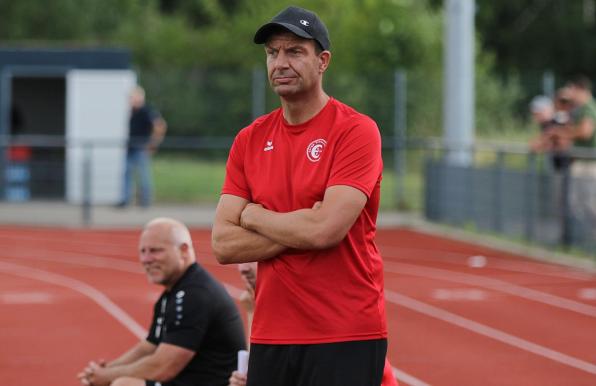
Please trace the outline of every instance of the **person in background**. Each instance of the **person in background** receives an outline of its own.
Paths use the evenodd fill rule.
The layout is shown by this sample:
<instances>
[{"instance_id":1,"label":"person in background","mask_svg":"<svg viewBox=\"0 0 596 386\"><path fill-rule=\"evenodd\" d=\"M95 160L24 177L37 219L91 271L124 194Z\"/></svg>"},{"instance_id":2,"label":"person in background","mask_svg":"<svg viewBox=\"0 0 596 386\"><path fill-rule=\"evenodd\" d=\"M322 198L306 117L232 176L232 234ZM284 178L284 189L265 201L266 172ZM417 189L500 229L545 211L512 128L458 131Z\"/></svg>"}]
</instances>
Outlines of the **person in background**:
<instances>
[{"instance_id":1,"label":"person in background","mask_svg":"<svg viewBox=\"0 0 596 386\"><path fill-rule=\"evenodd\" d=\"M142 87L137 86L131 91L130 102L131 107L129 123L129 135L121 200L116 206L121 209L132 203L134 188L135 174L138 174L138 186L139 206L144 207L149 207L151 203L153 186L150 160L165 136L167 125L159 113L146 103L145 92Z\"/></svg>"},{"instance_id":2,"label":"person in background","mask_svg":"<svg viewBox=\"0 0 596 386\"><path fill-rule=\"evenodd\" d=\"M586 76L580 75L567 82L566 87L569 91L570 98L575 107L570 114L570 123L552 133L554 137L568 148L574 147L574 159L570 169L571 181L569 197L571 211L576 224L574 233L578 238L590 243L596 247L596 159L595 155L596 145L596 103L593 98L592 91L592 82Z\"/></svg>"},{"instance_id":3,"label":"person in background","mask_svg":"<svg viewBox=\"0 0 596 386\"><path fill-rule=\"evenodd\" d=\"M574 104L571 98L570 90L566 87L560 87L556 92L554 101L555 113L554 120L561 125L565 125L569 123L570 119L570 113L574 108Z\"/></svg>"},{"instance_id":4,"label":"person in background","mask_svg":"<svg viewBox=\"0 0 596 386\"><path fill-rule=\"evenodd\" d=\"M251 329L255 302L256 277L257 271L257 262L251 262L247 263L238 264L238 268L245 286L245 288L240 297L240 303L246 312L248 325L248 332ZM247 375L236 370L231 373L228 386L246 386L247 379Z\"/></svg>"},{"instance_id":5,"label":"person in background","mask_svg":"<svg viewBox=\"0 0 596 386\"><path fill-rule=\"evenodd\" d=\"M109 362L101 360L92 361L77 375L82 385L96 386L224 386L228 384L229 374L236 368L237 352L246 348L246 339L242 320L235 304L223 286L197 263L190 234L186 226L176 220L167 218L158 218L149 222L143 229L139 244L139 258L150 282L163 286L165 290L155 304L152 322L148 336L119 357Z\"/></svg>"},{"instance_id":6,"label":"person in background","mask_svg":"<svg viewBox=\"0 0 596 386\"><path fill-rule=\"evenodd\" d=\"M592 95L592 82L586 77L581 75L574 78L567 83L566 87L569 92L569 97L574 106L570 113L570 121L565 127L557 131L555 135L561 136L563 140L568 140L567 144L577 147L582 147L592 149L596 146L595 127L596 129L596 104Z\"/></svg>"},{"instance_id":7,"label":"person in background","mask_svg":"<svg viewBox=\"0 0 596 386\"><path fill-rule=\"evenodd\" d=\"M563 89L558 91L556 98L557 103L553 104L550 98L540 95L533 98L529 106L533 121L540 126L540 133L530 141L530 149L535 152L549 152L553 169L557 172L563 172L569 165L571 160L564 149L562 144L558 143L557 137L552 135L556 129L564 126L568 120L568 112L564 110L566 106L562 101Z\"/></svg>"}]
</instances>

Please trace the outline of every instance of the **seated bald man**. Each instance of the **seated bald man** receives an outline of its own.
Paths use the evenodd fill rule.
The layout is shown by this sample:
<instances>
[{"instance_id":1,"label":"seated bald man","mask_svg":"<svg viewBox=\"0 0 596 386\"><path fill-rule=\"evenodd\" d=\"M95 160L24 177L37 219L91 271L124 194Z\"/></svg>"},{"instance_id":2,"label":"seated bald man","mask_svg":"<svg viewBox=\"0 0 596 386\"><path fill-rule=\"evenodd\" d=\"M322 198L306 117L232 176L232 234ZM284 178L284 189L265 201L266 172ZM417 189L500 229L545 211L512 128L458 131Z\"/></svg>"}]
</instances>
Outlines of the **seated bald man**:
<instances>
[{"instance_id":1,"label":"seated bald man","mask_svg":"<svg viewBox=\"0 0 596 386\"><path fill-rule=\"evenodd\" d=\"M246 348L243 322L236 306L224 287L197 263L189 231L186 226L175 220L167 218L159 218L151 221L144 228L140 238L139 247L140 260L150 282L164 286L165 290L155 304L153 319L148 336L118 358L109 362L91 361L78 376L81 384L95 386L210 386L227 385L230 373L237 367L237 351Z\"/></svg>"}]
</instances>

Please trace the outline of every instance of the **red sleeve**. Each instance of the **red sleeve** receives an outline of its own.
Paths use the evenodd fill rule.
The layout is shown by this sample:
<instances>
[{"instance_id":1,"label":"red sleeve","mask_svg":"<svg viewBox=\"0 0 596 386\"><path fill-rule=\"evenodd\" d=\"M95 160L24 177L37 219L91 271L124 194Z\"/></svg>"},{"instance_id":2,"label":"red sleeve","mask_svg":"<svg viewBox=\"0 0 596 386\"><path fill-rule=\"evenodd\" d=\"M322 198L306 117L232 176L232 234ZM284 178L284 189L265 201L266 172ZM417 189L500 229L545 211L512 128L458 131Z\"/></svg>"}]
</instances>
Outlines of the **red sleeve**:
<instances>
[{"instance_id":1,"label":"red sleeve","mask_svg":"<svg viewBox=\"0 0 596 386\"><path fill-rule=\"evenodd\" d=\"M373 120L365 116L360 116L352 128L350 128L338 142L335 151L333 165L327 187L335 185L346 185L351 186L360 190L369 198L382 172L381 140L379 131L377 126Z\"/></svg>"},{"instance_id":2,"label":"red sleeve","mask_svg":"<svg viewBox=\"0 0 596 386\"><path fill-rule=\"evenodd\" d=\"M230 150L226 166L226 174L221 194L229 194L241 197L251 201L251 196L249 187L246 178L244 170L244 161L248 140L248 128L245 128L238 133Z\"/></svg>"}]
</instances>

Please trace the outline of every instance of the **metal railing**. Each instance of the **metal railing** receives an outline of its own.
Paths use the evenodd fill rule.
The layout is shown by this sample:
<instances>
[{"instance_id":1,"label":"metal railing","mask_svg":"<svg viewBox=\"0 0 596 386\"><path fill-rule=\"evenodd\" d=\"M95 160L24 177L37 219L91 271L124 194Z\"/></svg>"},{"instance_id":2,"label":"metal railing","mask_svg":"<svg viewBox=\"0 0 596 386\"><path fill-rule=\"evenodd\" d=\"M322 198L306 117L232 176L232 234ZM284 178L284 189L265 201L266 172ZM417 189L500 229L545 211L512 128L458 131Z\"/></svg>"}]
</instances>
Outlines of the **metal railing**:
<instances>
[{"instance_id":1,"label":"metal railing","mask_svg":"<svg viewBox=\"0 0 596 386\"><path fill-rule=\"evenodd\" d=\"M554 169L551 154L540 155L528 151L526 145L512 144L481 143L467 149L456 149L440 144L435 144L436 151L425 159L424 215L427 219L455 226L497 234L528 242L567 249L577 248L592 254L596 251L596 154L595 149L575 148L565 154L572 160L571 165ZM449 153L455 151L466 151L470 155L468 163L455 162L449 158ZM593 170L586 173L586 168Z\"/></svg>"}]
</instances>

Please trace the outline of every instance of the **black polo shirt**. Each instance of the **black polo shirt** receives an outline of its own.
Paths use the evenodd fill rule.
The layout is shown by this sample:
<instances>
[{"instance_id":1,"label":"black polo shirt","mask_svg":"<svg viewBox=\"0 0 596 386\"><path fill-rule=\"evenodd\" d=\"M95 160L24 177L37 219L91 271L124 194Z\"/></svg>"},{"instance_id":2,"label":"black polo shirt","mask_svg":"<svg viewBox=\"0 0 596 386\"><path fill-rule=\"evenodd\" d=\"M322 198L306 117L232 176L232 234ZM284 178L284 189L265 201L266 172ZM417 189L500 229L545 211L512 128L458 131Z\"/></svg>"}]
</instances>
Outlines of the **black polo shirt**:
<instances>
[{"instance_id":1,"label":"black polo shirt","mask_svg":"<svg viewBox=\"0 0 596 386\"><path fill-rule=\"evenodd\" d=\"M170 382L162 383L163 386L227 386L230 375L237 368L237 351L246 348L244 326L236 305L223 286L195 262L188 269L171 291L165 291L155 304L153 321L147 339L152 344L166 343L182 347L194 351L195 355L186 367Z\"/></svg>"},{"instance_id":2,"label":"black polo shirt","mask_svg":"<svg viewBox=\"0 0 596 386\"><path fill-rule=\"evenodd\" d=\"M159 113L147 104L137 109L132 109L129 124L129 143L134 147L141 147L148 144L152 134L154 121L160 117Z\"/></svg>"}]
</instances>

